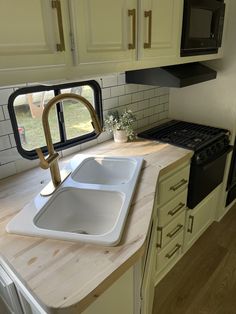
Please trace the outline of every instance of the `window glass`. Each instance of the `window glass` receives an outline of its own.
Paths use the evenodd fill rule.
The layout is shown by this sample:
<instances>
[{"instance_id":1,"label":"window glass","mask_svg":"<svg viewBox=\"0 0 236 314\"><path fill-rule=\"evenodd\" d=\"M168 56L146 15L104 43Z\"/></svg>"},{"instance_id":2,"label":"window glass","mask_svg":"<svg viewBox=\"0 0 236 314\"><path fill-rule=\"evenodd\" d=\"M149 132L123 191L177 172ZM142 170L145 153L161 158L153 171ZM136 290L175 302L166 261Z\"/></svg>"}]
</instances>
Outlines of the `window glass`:
<instances>
[{"instance_id":1,"label":"window glass","mask_svg":"<svg viewBox=\"0 0 236 314\"><path fill-rule=\"evenodd\" d=\"M67 93L74 93L80 95L92 104L100 121L102 126L102 116L101 91L100 87L96 81L85 81L87 82L70 83L51 86L36 86L23 88L16 91L10 96L8 106L10 117L12 124L17 147L20 154L27 159L34 159L38 158L35 149L40 147L44 153L48 153L42 123L42 117L43 111L48 102L56 95ZM91 118L89 112L82 102L80 102L68 99L60 102L51 108L49 115L49 122L53 143L56 150L60 150L80 144L93 139L97 137L91 124Z\"/></svg>"},{"instance_id":2,"label":"window glass","mask_svg":"<svg viewBox=\"0 0 236 314\"><path fill-rule=\"evenodd\" d=\"M50 99L54 97L54 91L45 91L43 92L33 92L28 94L20 95L15 98L14 105L14 110L17 122L19 135L22 147L26 150L31 150L36 148L45 146L46 144L42 123L42 115L44 107ZM54 106L50 112L49 117L49 121L51 128L52 138L55 143L60 141L60 137L56 109Z\"/></svg>"},{"instance_id":3,"label":"window glass","mask_svg":"<svg viewBox=\"0 0 236 314\"><path fill-rule=\"evenodd\" d=\"M64 100L63 103L63 107L65 126L65 130L67 139L72 139L76 137L81 136L93 132L93 128L91 124L91 118L89 113L87 109L83 104L83 103L72 100ZM94 106L94 91L90 86L86 85L85 86L75 87L76 88L65 89L61 90L61 93L74 93L79 95L85 98Z\"/></svg>"}]
</instances>

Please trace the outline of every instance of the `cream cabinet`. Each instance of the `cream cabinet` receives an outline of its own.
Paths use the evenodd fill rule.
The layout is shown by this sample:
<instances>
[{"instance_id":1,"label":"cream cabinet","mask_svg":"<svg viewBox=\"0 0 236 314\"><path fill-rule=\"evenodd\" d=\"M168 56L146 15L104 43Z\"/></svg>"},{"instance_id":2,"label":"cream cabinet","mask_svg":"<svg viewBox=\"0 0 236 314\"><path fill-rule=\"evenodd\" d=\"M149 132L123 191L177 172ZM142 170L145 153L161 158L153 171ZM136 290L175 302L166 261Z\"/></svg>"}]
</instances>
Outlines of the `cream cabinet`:
<instances>
[{"instance_id":1,"label":"cream cabinet","mask_svg":"<svg viewBox=\"0 0 236 314\"><path fill-rule=\"evenodd\" d=\"M72 62L71 52L68 48L69 44L69 40L68 5L67 1L53 0L23 0L19 1L15 0L0 0L1 7L0 14L0 86L9 85L14 85L20 83L40 81L45 81L65 78L68 65Z\"/></svg>"},{"instance_id":2,"label":"cream cabinet","mask_svg":"<svg viewBox=\"0 0 236 314\"><path fill-rule=\"evenodd\" d=\"M215 209L217 208L218 193L219 187L218 187L210 194L199 204L193 209L188 209L186 218L185 241L185 250L186 250L191 247L202 234L209 226L213 221Z\"/></svg>"},{"instance_id":3,"label":"cream cabinet","mask_svg":"<svg viewBox=\"0 0 236 314\"><path fill-rule=\"evenodd\" d=\"M181 32L182 22L183 2L179 0L143 0L140 2L139 21L139 43L138 58L142 60L143 59L158 58L162 57L169 58L176 58L179 56L180 50Z\"/></svg>"},{"instance_id":4,"label":"cream cabinet","mask_svg":"<svg viewBox=\"0 0 236 314\"><path fill-rule=\"evenodd\" d=\"M134 61L138 59L166 57L178 56L180 49L180 36L183 5L182 0L84 0L71 0L72 29L74 30L75 52L75 60L77 64Z\"/></svg>"},{"instance_id":5,"label":"cream cabinet","mask_svg":"<svg viewBox=\"0 0 236 314\"><path fill-rule=\"evenodd\" d=\"M170 172L165 175L160 176L158 185L156 211L158 223L157 224L156 253L155 276L155 283L158 283L163 277L174 265L183 253L184 239L184 233L186 221L186 217L187 189L190 169L189 162L181 165L173 171Z\"/></svg>"},{"instance_id":6,"label":"cream cabinet","mask_svg":"<svg viewBox=\"0 0 236 314\"><path fill-rule=\"evenodd\" d=\"M70 7L72 27L74 31L75 51L75 57L76 63L81 64L103 62L129 61L135 59L136 27L137 0L71 0Z\"/></svg>"}]
</instances>

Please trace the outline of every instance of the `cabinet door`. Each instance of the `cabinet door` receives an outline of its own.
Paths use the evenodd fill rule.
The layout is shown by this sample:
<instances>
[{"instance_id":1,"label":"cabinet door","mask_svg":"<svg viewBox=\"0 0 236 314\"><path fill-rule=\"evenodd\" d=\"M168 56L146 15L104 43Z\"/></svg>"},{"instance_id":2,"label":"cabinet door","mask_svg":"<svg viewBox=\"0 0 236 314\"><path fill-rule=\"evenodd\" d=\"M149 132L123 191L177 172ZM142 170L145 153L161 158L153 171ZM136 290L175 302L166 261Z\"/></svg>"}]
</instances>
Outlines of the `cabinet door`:
<instances>
[{"instance_id":1,"label":"cabinet door","mask_svg":"<svg viewBox=\"0 0 236 314\"><path fill-rule=\"evenodd\" d=\"M77 64L102 62L117 61L125 61L132 60L135 55L135 44L133 47L129 45L134 41L136 42L135 34L136 24L136 16L137 12L136 7L136 0L71 0L71 13L73 22L73 26L76 45L75 57L75 61ZM129 12L129 10L134 10Z\"/></svg>"},{"instance_id":2,"label":"cabinet door","mask_svg":"<svg viewBox=\"0 0 236 314\"><path fill-rule=\"evenodd\" d=\"M180 55L181 26L182 13L183 9L183 0L141 0L141 9L139 13L140 25L140 31L139 54L138 53L139 59L165 57L171 58L172 57L176 57Z\"/></svg>"},{"instance_id":3,"label":"cabinet door","mask_svg":"<svg viewBox=\"0 0 236 314\"><path fill-rule=\"evenodd\" d=\"M0 36L1 40L0 45L0 69L5 69L33 67L64 64L65 55L63 47L63 29L62 20L58 8L52 8L52 1L46 0L10 0L1 0L0 21ZM60 47L56 45L62 44ZM61 2L56 2L57 4Z\"/></svg>"},{"instance_id":4,"label":"cabinet door","mask_svg":"<svg viewBox=\"0 0 236 314\"><path fill-rule=\"evenodd\" d=\"M153 222L151 229L150 238L148 244L148 249L145 261L143 277L141 288L141 314L148 314L152 313L152 311L155 289L155 274L156 252L157 252L156 245L157 229L156 222Z\"/></svg>"},{"instance_id":5,"label":"cabinet door","mask_svg":"<svg viewBox=\"0 0 236 314\"><path fill-rule=\"evenodd\" d=\"M219 190L215 190L208 196L197 206L192 210L188 210L187 213L187 217L185 235L185 249L187 249L193 245L194 243L213 221L213 212L217 206L218 193L215 193Z\"/></svg>"}]
</instances>

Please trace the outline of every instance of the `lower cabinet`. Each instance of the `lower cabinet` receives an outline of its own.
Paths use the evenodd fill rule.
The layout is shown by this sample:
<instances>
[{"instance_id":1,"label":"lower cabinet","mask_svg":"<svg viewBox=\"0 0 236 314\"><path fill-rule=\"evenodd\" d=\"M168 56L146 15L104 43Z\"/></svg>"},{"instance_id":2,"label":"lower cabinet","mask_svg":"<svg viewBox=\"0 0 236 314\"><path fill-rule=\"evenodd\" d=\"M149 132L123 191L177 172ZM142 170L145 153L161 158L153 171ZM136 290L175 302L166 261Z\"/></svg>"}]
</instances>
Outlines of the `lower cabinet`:
<instances>
[{"instance_id":1,"label":"lower cabinet","mask_svg":"<svg viewBox=\"0 0 236 314\"><path fill-rule=\"evenodd\" d=\"M132 314L134 313L134 268L132 267L115 282L94 302L82 313L85 314L119 314L123 313Z\"/></svg>"},{"instance_id":2,"label":"lower cabinet","mask_svg":"<svg viewBox=\"0 0 236 314\"><path fill-rule=\"evenodd\" d=\"M186 221L186 225L184 241L184 247L185 251L189 249L209 226L213 221L214 217L213 218L214 212L217 206L218 194L218 189L216 189L209 195L198 205L193 209L189 209L187 210Z\"/></svg>"}]
</instances>

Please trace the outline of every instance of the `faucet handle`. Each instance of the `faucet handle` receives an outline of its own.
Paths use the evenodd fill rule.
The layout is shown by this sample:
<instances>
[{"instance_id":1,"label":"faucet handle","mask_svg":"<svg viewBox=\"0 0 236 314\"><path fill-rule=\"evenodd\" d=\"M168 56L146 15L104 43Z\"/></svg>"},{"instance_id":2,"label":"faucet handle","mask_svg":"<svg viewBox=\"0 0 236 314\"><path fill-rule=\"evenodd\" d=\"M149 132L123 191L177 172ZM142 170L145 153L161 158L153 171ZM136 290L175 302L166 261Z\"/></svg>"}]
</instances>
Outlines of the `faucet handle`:
<instances>
[{"instance_id":1,"label":"faucet handle","mask_svg":"<svg viewBox=\"0 0 236 314\"><path fill-rule=\"evenodd\" d=\"M45 158L41 149L40 148L36 148L36 152L39 158L40 162L40 167L44 169L48 169L51 165L53 163L58 159L59 159L59 154L55 152L51 155L50 155L46 158Z\"/></svg>"}]
</instances>

